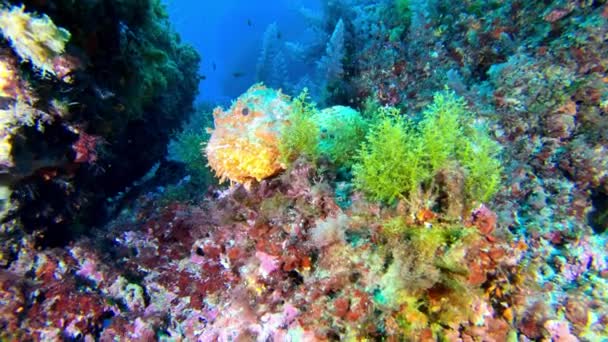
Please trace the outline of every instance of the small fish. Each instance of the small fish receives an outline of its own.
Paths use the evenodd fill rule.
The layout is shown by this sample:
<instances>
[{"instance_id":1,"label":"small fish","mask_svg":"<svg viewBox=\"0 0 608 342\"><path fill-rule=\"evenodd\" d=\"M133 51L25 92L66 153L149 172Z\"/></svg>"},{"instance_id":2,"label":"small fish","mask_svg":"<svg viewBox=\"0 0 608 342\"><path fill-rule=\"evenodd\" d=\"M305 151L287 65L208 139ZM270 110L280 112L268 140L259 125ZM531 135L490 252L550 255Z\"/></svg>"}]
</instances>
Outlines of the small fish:
<instances>
[{"instance_id":1,"label":"small fish","mask_svg":"<svg viewBox=\"0 0 608 342\"><path fill-rule=\"evenodd\" d=\"M233 72L232 75L234 78L239 78L245 75L245 73L244 72L236 71L238 72Z\"/></svg>"},{"instance_id":2,"label":"small fish","mask_svg":"<svg viewBox=\"0 0 608 342\"><path fill-rule=\"evenodd\" d=\"M252 26L252 22L251 19L247 19L247 25L251 27Z\"/></svg>"},{"instance_id":3,"label":"small fish","mask_svg":"<svg viewBox=\"0 0 608 342\"><path fill-rule=\"evenodd\" d=\"M213 71L216 71L216 65L214 61L212 64L212 67Z\"/></svg>"},{"instance_id":4,"label":"small fish","mask_svg":"<svg viewBox=\"0 0 608 342\"><path fill-rule=\"evenodd\" d=\"M105 100L115 96L115 93L114 93L109 90L100 88L101 87L95 86L94 85L93 89L95 93L100 99Z\"/></svg>"},{"instance_id":5,"label":"small fish","mask_svg":"<svg viewBox=\"0 0 608 342\"><path fill-rule=\"evenodd\" d=\"M282 33L279 31L277 31L277 39L281 39L282 37Z\"/></svg>"},{"instance_id":6,"label":"small fish","mask_svg":"<svg viewBox=\"0 0 608 342\"><path fill-rule=\"evenodd\" d=\"M200 75L200 80L206 80L207 76L205 75Z\"/></svg>"},{"instance_id":7,"label":"small fish","mask_svg":"<svg viewBox=\"0 0 608 342\"><path fill-rule=\"evenodd\" d=\"M120 103L114 106L113 107L114 111L118 112L122 112L125 111L126 107L122 104Z\"/></svg>"}]
</instances>

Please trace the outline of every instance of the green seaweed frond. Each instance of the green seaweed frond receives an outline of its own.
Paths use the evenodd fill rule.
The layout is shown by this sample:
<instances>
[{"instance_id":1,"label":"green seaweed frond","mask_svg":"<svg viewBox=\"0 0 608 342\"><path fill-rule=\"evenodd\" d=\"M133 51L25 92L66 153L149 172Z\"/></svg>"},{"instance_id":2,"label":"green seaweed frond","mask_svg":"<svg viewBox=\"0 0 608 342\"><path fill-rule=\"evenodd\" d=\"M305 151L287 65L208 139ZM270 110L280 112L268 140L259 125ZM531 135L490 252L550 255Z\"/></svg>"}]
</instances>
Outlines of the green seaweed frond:
<instances>
[{"instance_id":1,"label":"green seaweed frond","mask_svg":"<svg viewBox=\"0 0 608 342\"><path fill-rule=\"evenodd\" d=\"M310 101L310 97L306 88L292 102L292 109L289 115L287 124L285 125L280 133L279 146L280 160L286 167L302 156L314 162L317 159L319 154L318 146L319 134L319 128L313 118L317 110L315 104Z\"/></svg>"},{"instance_id":2,"label":"green seaweed frond","mask_svg":"<svg viewBox=\"0 0 608 342\"><path fill-rule=\"evenodd\" d=\"M439 172L455 168L464 169L465 183L463 197L470 203L489 201L499 188L502 169L499 157L500 145L491 138L487 127L473 121L473 115L469 110L464 99L449 91L435 93L434 102L423 111L421 121L415 124L399 115L399 111L394 108L381 108L376 116L369 120L371 126L357 158L357 162L354 166L355 185L372 199L390 203L400 197L412 204L421 192L432 193L439 191L435 179Z\"/></svg>"},{"instance_id":3,"label":"green seaweed frond","mask_svg":"<svg viewBox=\"0 0 608 342\"><path fill-rule=\"evenodd\" d=\"M466 131L466 135L469 139L464 140L461 148L457 151L458 159L466 171L466 177L465 181L466 193L470 201L476 201L485 202L491 199L493 195L497 192L501 182L502 164L498 157L500 153L501 149L499 144L488 136L486 127L482 125L470 126Z\"/></svg>"},{"instance_id":4,"label":"green seaweed frond","mask_svg":"<svg viewBox=\"0 0 608 342\"><path fill-rule=\"evenodd\" d=\"M366 193L371 199L390 203L398 198L402 198L404 193L410 193L416 190L421 180L428 176L422 167L420 157L420 140L410 121L399 115L398 109L389 107L380 109L379 117L370 128L365 141L362 145L357 157L357 163L353 165L354 183L356 187Z\"/></svg>"},{"instance_id":5,"label":"green seaweed frond","mask_svg":"<svg viewBox=\"0 0 608 342\"><path fill-rule=\"evenodd\" d=\"M463 139L461 120L467 113L465 108L464 99L456 97L454 93L450 92L439 92L434 97L434 101L423 113L423 119L420 123L421 136L424 153L421 157L432 175L434 174L447 164L448 159L454 156L456 150Z\"/></svg>"}]
</instances>

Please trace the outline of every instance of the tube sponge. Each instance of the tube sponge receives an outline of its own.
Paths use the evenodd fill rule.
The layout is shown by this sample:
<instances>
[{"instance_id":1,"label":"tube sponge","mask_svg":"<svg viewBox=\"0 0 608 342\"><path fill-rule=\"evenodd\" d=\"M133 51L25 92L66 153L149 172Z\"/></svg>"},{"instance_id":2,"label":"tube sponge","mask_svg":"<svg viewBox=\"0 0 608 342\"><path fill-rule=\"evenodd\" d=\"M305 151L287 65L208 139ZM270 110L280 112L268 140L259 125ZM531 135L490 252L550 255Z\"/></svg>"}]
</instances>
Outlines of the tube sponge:
<instances>
[{"instance_id":1,"label":"tube sponge","mask_svg":"<svg viewBox=\"0 0 608 342\"><path fill-rule=\"evenodd\" d=\"M42 74L48 73L54 75L53 64L53 59L63 53L66 44L69 40L71 35L68 31L55 25L47 15L43 15L39 17L34 17L29 13L25 13L25 6L16 6L9 9L0 9L0 29L5 37L10 41L15 52L20 56L22 60L28 60L37 68L41 70Z\"/></svg>"}]
</instances>

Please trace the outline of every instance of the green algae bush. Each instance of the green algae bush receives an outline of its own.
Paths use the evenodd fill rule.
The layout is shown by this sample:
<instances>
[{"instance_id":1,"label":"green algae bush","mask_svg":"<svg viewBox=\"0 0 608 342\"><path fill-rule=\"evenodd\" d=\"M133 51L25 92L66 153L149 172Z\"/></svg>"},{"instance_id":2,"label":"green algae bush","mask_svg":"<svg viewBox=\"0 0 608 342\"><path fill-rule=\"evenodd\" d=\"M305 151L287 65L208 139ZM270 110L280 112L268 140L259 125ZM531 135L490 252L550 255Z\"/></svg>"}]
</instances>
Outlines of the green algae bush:
<instances>
[{"instance_id":1,"label":"green algae bush","mask_svg":"<svg viewBox=\"0 0 608 342\"><path fill-rule=\"evenodd\" d=\"M385 107L378 112L379 116L372 125L353 165L354 182L356 187L362 190L373 200L391 202L400 197L405 193L410 193L415 191L422 179L426 178L420 158L420 140L411 123L399 114L396 108Z\"/></svg>"},{"instance_id":2,"label":"green algae bush","mask_svg":"<svg viewBox=\"0 0 608 342\"><path fill-rule=\"evenodd\" d=\"M432 194L438 192L435 178L440 171L452 168L464 168L465 186L463 195L469 203L489 200L496 192L500 183L501 163L498 157L500 150L498 143L491 139L485 126L475 123L463 99L456 96L452 91L436 92L433 102L423 111L421 120L417 123L400 115L396 108L382 108L372 122L369 132L357 156L357 161L353 168L355 186L362 191L371 199L391 203L398 198L411 201L422 192Z\"/></svg>"},{"instance_id":3,"label":"green algae bush","mask_svg":"<svg viewBox=\"0 0 608 342\"><path fill-rule=\"evenodd\" d=\"M430 175L434 176L442 169L447 168L452 160L465 169L465 196L470 202L477 201L486 202L497 192L500 183L501 163L498 157L500 149L498 144L489 137L487 128L482 124L473 122L473 116L469 111L463 98L458 97L452 92L440 92L435 94L433 103L427 107L423 114L424 118L420 123L423 155L421 156Z\"/></svg>"},{"instance_id":4,"label":"green algae bush","mask_svg":"<svg viewBox=\"0 0 608 342\"><path fill-rule=\"evenodd\" d=\"M285 125L281 132L278 146L282 163L288 166L301 156L313 161L317 159L319 155L318 142L319 144L319 128L316 122L314 121L313 116L317 110L315 104L310 101L307 89L305 89L292 101L292 110L289 116L289 124Z\"/></svg>"},{"instance_id":5,"label":"green algae bush","mask_svg":"<svg viewBox=\"0 0 608 342\"><path fill-rule=\"evenodd\" d=\"M213 119L211 115L211 109L202 105L193 113L189 119L183 126L181 130L174 132L173 136L168 145L168 159L179 162L184 164L186 170L197 184L212 184L213 177L207 165L207 161L205 155L200 151L207 142L210 134L206 131L206 127L210 127L213 123Z\"/></svg>"}]
</instances>

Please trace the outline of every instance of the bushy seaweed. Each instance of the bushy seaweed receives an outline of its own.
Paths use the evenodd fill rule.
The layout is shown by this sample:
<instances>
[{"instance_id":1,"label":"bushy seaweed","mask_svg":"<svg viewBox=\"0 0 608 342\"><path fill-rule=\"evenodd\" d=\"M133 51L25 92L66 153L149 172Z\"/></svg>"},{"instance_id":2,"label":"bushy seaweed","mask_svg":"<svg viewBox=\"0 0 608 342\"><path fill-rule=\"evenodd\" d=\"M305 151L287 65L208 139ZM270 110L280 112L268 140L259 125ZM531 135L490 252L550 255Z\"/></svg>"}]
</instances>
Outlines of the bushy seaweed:
<instances>
[{"instance_id":1,"label":"bushy seaweed","mask_svg":"<svg viewBox=\"0 0 608 342\"><path fill-rule=\"evenodd\" d=\"M309 95L306 88L292 101L292 109L289 115L288 122L283 128L280 135L279 144L280 159L282 163L288 166L300 157L304 157L314 162L318 157L319 153L318 147L319 140L319 128L316 122L314 121L313 116L317 110L315 104L310 101Z\"/></svg>"},{"instance_id":2,"label":"bushy seaweed","mask_svg":"<svg viewBox=\"0 0 608 342\"><path fill-rule=\"evenodd\" d=\"M499 145L487 135L487 128L480 124L471 126L464 132L468 139L464 140L462 146L456 152L457 158L466 171L465 186L465 190L466 194L470 200L477 200L483 202L489 201L498 190L500 184L502 167L501 162L497 156L499 152Z\"/></svg>"},{"instance_id":3,"label":"bushy seaweed","mask_svg":"<svg viewBox=\"0 0 608 342\"><path fill-rule=\"evenodd\" d=\"M419 157L421 153L420 139L409 121L399 115L398 110L393 108L385 107L378 112L379 117L370 129L357 157L357 162L353 165L354 181L356 187L362 190L373 200L391 202L405 194L413 192L419 185L420 181L426 177Z\"/></svg>"},{"instance_id":4,"label":"bushy seaweed","mask_svg":"<svg viewBox=\"0 0 608 342\"><path fill-rule=\"evenodd\" d=\"M187 171L195 183L200 184L209 184L213 178L207 164L206 156L201 151L209 139L209 134L205 128L212 125L212 118L209 109L201 105L192 115L189 121L185 123L180 131L174 133L173 137L168 146L168 159L176 161L184 164Z\"/></svg>"},{"instance_id":5,"label":"bushy seaweed","mask_svg":"<svg viewBox=\"0 0 608 342\"><path fill-rule=\"evenodd\" d=\"M365 142L360 150L354 167L355 185L372 199L391 202L400 197L410 201L422 192L435 193L439 191L435 179L440 171L452 168L463 168L466 180L463 196L470 202L489 200L497 190L500 182L501 164L498 158L499 145L489 137L486 126L475 124L463 99L458 97L450 91L435 93L433 103L424 110L421 121L416 124L400 116L396 109L382 108L373 121Z\"/></svg>"},{"instance_id":6,"label":"bushy seaweed","mask_svg":"<svg viewBox=\"0 0 608 342\"><path fill-rule=\"evenodd\" d=\"M411 23L412 17L412 12L410 8L410 0L394 0L394 9L395 21L396 25L391 29L389 38L392 42L396 42L402 39L403 35L408 29Z\"/></svg>"},{"instance_id":7,"label":"bushy seaweed","mask_svg":"<svg viewBox=\"0 0 608 342\"><path fill-rule=\"evenodd\" d=\"M423 118L419 125L420 126L422 153L420 157L425 167L431 175L435 174L446 165L448 160L454 157L456 151L464 140L462 132L462 122L467 114L463 99L455 97L453 93L436 93L433 103L429 105L423 113Z\"/></svg>"},{"instance_id":8,"label":"bushy seaweed","mask_svg":"<svg viewBox=\"0 0 608 342\"><path fill-rule=\"evenodd\" d=\"M433 103L423 112L424 118L420 124L421 128L422 148L425 167L432 176L442 169L450 167L449 161L454 161L465 170L465 195L469 201L488 201L496 192L500 183L501 163L498 157L499 145L489 137L487 127L480 123L473 123L473 116L469 111L463 98L458 97L452 92L447 91L435 94Z\"/></svg>"},{"instance_id":9,"label":"bushy seaweed","mask_svg":"<svg viewBox=\"0 0 608 342\"><path fill-rule=\"evenodd\" d=\"M481 237L473 231L458 224L433 223L432 227L409 224L400 215L384 221L383 228L391 230L385 246L392 246L387 268L379 275L378 288L373 299L378 306L396 310L395 318L400 330L400 334L409 339L418 340L417 336L422 330L430 328L434 336L442 331L436 325L440 322L459 321L471 315L471 304L477 294L475 289L467 283L470 272L466 258L467 247Z\"/></svg>"}]
</instances>

